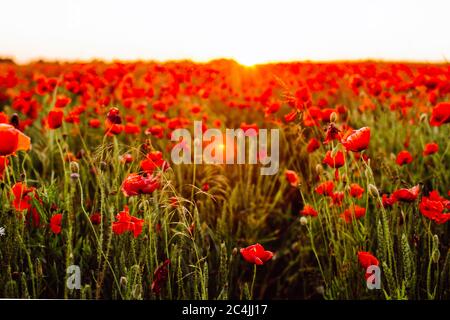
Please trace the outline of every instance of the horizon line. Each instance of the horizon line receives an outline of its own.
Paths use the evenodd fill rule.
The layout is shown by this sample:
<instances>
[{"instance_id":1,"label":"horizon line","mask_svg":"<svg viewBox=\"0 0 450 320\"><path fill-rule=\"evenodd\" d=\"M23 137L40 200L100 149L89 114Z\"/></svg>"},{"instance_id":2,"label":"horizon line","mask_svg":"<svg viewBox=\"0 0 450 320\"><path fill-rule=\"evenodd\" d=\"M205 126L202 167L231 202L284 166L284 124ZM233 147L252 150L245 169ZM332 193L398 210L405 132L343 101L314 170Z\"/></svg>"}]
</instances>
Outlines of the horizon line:
<instances>
[{"instance_id":1,"label":"horizon line","mask_svg":"<svg viewBox=\"0 0 450 320\"><path fill-rule=\"evenodd\" d=\"M387 63L424 64L449 64L449 61L445 56L441 59L395 59L371 57L343 59L312 59L308 58L302 59L290 59L270 60L249 64L241 62L238 58L225 56L206 59L196 59L191 57L181 58L170 58L166 59L150 58L137 58L133 59L111 58L92 57L87 59L83 58L79 59L65 58L55 58L39 57L27 59L23 61L17 61L17 57L6 55L0 55L0 63L4 63L8 61L16 65L27 65L39 63L45 63L49 64L53 63L66 64L86 64L94 62L102 62L106 64L121 63L129 64L134 63L163 63L161 64L174 63L189 62L197 64L207 64L223 60L232 61L243 66L254 66L280 64L303 63L307 63L318 64L322 63L326 64L339 63L360 63L364 62Z\"/></svg>"}]
</instances>

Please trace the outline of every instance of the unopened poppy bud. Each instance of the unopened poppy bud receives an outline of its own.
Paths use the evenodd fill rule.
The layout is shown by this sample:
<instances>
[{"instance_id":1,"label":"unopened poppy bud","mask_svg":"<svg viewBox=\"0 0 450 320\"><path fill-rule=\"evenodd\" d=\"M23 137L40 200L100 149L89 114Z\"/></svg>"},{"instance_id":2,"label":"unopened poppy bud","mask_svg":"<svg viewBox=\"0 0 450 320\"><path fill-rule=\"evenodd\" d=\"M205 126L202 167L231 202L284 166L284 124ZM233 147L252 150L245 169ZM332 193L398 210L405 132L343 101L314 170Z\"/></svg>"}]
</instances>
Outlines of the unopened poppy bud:
<instances>
[{"instance_id":1,"label":"unopened poppy bud","mask_svg":"<svg viewBox=\"0 0 450 320\"><path fill-rule=\"evenodd\" d=\"M79 164L75 161L71 161L70 164L70 169L72 173L79 173Z\"/></svg>"},{"instance_id":2,"label":"unopened poppy bud","mask_svg":"<svg viewBox=\"0 0 450 320\"><path fill-rule=\"evenodd\" d=\"M79 150L76 156L77 159L82 159L84 157L85 153L84 149L80 149L82 150Z\"/></svg>"},{"instance_id":3,"label":"unopened poppy bud","mask_svg":"<svg viewBox=\"0 0 450 320\"><path fill-rule=\"evenodd\" d=\"M424 123L428 122L428 115L425 113L423 113L420 115L419 122Z\"/></svg>"},{"instance_id":4,"label":"unopened poppy bud","mask_svg":"<svg viewBox=\"0 0 450 320\"><path fill-rule=\"evenodd\" d=\"M238 252L238 250L235 246L235 248L233 248L232 253L233 256L236 256Z\"/></svg>"},{"instance_id":5,"label":"unopened poppy bud","mask_svg":"<svg viewBox=\"0 0 450 320\"><path fill-rule=\"evenodd\" d=\"M126 288L127 286L128 281L126 277L125 276L121 276L119 282L121 287Z\"/></svg>"},{"instance_id":6,"label":"unopened poppy bud","mask_svg":"<svg viewBox=\"0 0 450 320\"><path fill-rule=\"evenodd\" d=\"M336 122L338 117L337 113L336 112L332 112L330 116L330 122Z\"/></svg>"},{"instance_id":7,"label":"unopened poppy bud","mask_svg":"<svg viewBox=\"0 0 450 320\"><path fill-rule=\"evenodd\" d=\"M19 117L17 113L15 113L11 116L10 121L11 125L13 125L17 130L19 127Z\"/></svg>"},{"instance_id":8,"label":"unopened poppy bud","mask_svg":"<svg viewBox=\"0 0 450 320\"><path fill-rule=\"evenodd\" d=\"M438 263L440 258L439 243L439 239L438 235L434 235L433 238L433 248L432 255L431 257L434 263Z\"/></svg>"},{"instance_id":9,"label":"unopened poppy bud","mask_svg":"<svg viewBox=\"0 0 450 320\"><path fill-rule=\"evenodd\" d=\"M307 225L308 221L309 220L305 217L303 215L300 219L300 224L303 226Z\"/></svg>"},{"instance_id":10,"label":"unopened poppy bud","mask_svg":"<svg viewBox=\"0 0 450 320\"><path fill-rule=\"evenodd\" d=\"M374 197L380 197L379 192L376 186L372 184L369 184L368 186L369 194Z\"/></svg>"},{"instance_id":11,"label":"unopened poppy bud","mask_svg":"<svg viewBox=\"0 0 450 320\"><path fill-rule=\"evenodd\" d=\"M133 289L132 292L133 299L141 299L142 289L142 285L140 284L136 284Z\"/></svg>"},{"instance_id":12,"label":"unopened poppy bud","mask_svg":"<svg viewBox=\"0 0 450 320\"><path fill-rule=\"evenodd\" d=\"M323 170L324 170L322 165L321 164L317 164L315 168L316 172L318 175L322 174Z\"/></svg>"}]
</instances>

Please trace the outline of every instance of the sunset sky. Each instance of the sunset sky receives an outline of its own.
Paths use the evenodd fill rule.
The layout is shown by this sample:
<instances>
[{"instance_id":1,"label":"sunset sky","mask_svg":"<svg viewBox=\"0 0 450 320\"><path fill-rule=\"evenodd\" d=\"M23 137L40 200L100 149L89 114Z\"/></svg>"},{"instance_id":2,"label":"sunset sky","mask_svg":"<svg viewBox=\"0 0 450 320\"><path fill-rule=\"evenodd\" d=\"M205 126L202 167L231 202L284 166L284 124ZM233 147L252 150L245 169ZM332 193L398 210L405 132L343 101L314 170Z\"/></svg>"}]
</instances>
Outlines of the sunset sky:
<instances>
[{"instance_id":1,"label":"sunset sky","mask_svg":"<svg viewBox=\"0 0 450 320\"><path fill-rule=\"evenodd\" d=\"M34 1L16 0L12 1L0 0L1 15L0 24L0 56L14 57L19 63L39 58L72 60L97 58L106 59L151 59L162 60L187 58L202 61L222 57L233 58L244 64L251 64L269 61L359 59L373 58L378 59L444 61L450 58L450 18L450 1L442 0L414 1L390 0L372 1L350 0L289 1L285 0L270 1L236 0L221 1L203 0L184 1L180 0L150 1L126 0L46 0Z\"/></svg>"}]
</instances>

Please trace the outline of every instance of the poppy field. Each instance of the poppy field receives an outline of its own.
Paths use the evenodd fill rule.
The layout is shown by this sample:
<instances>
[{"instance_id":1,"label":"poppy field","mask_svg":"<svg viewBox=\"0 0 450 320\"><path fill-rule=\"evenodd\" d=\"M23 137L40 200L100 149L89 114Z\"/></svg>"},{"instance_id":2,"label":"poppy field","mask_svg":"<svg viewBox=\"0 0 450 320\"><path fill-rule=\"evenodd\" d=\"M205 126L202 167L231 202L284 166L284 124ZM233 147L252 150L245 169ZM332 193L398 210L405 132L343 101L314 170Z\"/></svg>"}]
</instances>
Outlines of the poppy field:
<instances>
[{"instance_id":1,"label":"poppy field","mask_svg":"<svg viewBox=\"0 0 450 320\"><path fill-rule=\"evenodd\" d=\"M134 299L394 299L450 299L450 65L370 61L322 63L296 62L243 66L231 60L215 60L204 64L187 61L165 62L90 62L78 63L36 62L23 65L0 61L0 298ZM171 150L179 143L171 137L178 128L193 132L194 122L201 122L201 129L242 129L246 136L260 136L263 129L277 130L277 165L275 174L261 174L262 161L273 155L275 148L259 148L256 163L174 163ZM195 139L183 145L184 152L213 142ZM228 157L234 147L221 142L221 157ZM375 267L378 278L374 278L371 267Z\"/></svg>"}]
</instances>

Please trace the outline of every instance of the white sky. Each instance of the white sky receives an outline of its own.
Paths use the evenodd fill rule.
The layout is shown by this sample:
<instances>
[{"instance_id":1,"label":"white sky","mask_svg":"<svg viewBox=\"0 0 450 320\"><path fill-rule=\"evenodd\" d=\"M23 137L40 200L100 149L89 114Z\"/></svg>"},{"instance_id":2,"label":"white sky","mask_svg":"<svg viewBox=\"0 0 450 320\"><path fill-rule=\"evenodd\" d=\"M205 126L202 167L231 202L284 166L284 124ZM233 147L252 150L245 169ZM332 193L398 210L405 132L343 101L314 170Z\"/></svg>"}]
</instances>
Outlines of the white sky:
<instances>
[{"instance_id":1,"label":"white sky","mask_svg":"<svg viewBox=\"0 0 450 320\"><path fill-rule=\"evenodd\" d=\"M22 62L38 58L56 58L68 60L97 58L108 59L155 59L160 60L190 58L199 61L222 57L232 57L245 64L284 60L306 59L321 60L378 58L384 59L433 60L450 60L450 1L446 0L372 0L313 0L303 1L273 0L162 0L158 1L130 0L0 0L0 56L11 56Z\"/></svg>"}]
</instances>

